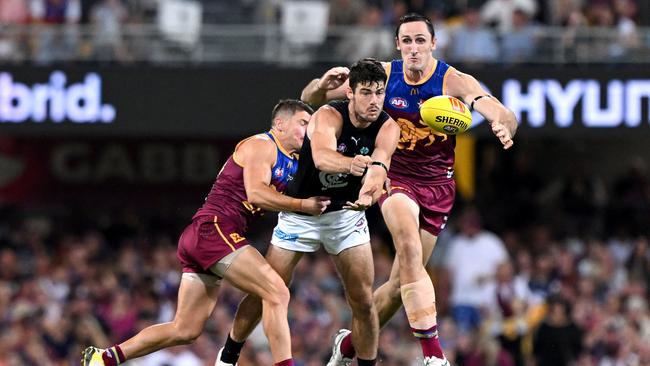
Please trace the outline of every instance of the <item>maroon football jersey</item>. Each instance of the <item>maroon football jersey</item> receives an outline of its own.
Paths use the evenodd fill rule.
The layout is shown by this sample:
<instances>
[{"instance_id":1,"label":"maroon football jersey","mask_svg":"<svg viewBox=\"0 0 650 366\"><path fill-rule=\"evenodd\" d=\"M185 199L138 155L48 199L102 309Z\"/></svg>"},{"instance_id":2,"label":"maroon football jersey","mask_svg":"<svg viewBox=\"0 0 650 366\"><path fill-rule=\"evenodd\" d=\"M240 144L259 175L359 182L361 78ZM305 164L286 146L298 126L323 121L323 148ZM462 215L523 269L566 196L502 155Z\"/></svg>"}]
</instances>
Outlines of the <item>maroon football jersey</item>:
<instances>
[{"instance_id":1,"label":"maroon football jersey","mask_svg":"<svg viewBox=\"0 0 650 366\"><path fill-rule=\"evenodd\" d=\"M227 160L217 177L203 205L194 215L193 219L202 216L217 216L221 220L226 220L245 233L249 225L254 219L262 214L262 210L248 202L243 179L243 168L234 158L233 154ZM268 138L275 142L277 149L276 162L272 169L271 185L279 192L284 192L288 182L292 179L298 167L298 160L296 155L290 155L279 144L272 133L268 132L248 138ZM238 144L235 150L247 139Z\"/></svg>"}]
</instances>

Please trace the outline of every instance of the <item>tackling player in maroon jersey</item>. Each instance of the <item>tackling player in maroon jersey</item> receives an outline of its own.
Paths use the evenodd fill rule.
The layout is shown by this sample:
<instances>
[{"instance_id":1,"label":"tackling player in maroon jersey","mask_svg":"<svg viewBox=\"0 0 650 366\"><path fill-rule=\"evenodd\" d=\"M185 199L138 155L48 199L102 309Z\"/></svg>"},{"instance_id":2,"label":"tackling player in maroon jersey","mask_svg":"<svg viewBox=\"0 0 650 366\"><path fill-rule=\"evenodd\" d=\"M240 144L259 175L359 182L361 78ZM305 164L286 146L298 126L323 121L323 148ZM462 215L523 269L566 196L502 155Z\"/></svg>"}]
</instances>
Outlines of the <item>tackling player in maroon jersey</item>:
<instances>
[{"instance_id":1,"label":"tackling player in maroon jersey","mask_svg":"<svg viewBox=\"0 0 650 366\"><path fill-rule=\"evenodd\" d=\"M178 297L177 311L173 321L148 327L124 342L106 349L88 347L84 352L82 362L84 366L114 366L134 358L140 357L164 348L193 342L201 333L216 304L220 281L224 279L243 291L261 298L263 309L262 319L265 332L268 337L275 366L293 366L287 312L289 292L283 280L256 249L249 245L245 235L249 226L262 210L294 210L316 215L323 213L330 201L324 197L298 199L280 194L297 170L298 160L296 154L301 148L312 109L301 101L283 100L278 103L272 112L272 126L269 132L252 136L240 142L221 170L204 204L180 236L177 254L183 268Z\"/></svg>"}]
</instances>

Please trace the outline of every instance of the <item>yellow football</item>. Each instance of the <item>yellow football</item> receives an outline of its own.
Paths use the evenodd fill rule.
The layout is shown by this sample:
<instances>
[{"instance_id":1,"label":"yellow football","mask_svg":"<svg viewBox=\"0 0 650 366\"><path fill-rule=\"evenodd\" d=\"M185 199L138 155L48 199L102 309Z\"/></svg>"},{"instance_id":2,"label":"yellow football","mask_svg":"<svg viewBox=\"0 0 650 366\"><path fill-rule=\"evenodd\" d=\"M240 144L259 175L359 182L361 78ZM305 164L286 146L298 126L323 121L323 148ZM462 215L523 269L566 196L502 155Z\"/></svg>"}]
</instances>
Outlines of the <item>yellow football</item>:
<instances>
[{"instance_id":1,"label":"yellow football","mask_svg":"<svg viewBox=\"0 0 650 366\"><path fill-rule=\"evenodd\" d=\"M436 131L450 135L454 135L459 134L465 131L471 126L472 116L468 106L458 99L454 97L446 95L441 95L426 100L420 107L420 115L423 122Z\"/></svg>"}]
</instances>

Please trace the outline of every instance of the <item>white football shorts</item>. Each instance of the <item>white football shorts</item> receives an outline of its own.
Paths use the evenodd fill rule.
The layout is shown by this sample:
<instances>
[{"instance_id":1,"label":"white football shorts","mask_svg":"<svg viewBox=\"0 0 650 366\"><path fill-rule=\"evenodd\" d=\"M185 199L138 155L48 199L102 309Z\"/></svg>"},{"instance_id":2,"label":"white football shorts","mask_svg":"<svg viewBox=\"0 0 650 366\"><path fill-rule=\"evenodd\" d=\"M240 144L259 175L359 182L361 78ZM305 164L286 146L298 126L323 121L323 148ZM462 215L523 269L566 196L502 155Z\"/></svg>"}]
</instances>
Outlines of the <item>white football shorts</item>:
<instances>
[{"instance_id":1,"label":"white football shorts","mask_svg":"<svg viewBox=\"0 0 650 366\"><path fill-rule=\"evenodd\" d=\"M346 249L371 242L365 211L341 210L329 212L319 216L302 215L290 212L279 212L278 217L278 223L273 232L271 243L276 246L284 249L299 252L314 252L318 250L321 244L329 254L336 255Z\"/></svg>"}]
</instances>

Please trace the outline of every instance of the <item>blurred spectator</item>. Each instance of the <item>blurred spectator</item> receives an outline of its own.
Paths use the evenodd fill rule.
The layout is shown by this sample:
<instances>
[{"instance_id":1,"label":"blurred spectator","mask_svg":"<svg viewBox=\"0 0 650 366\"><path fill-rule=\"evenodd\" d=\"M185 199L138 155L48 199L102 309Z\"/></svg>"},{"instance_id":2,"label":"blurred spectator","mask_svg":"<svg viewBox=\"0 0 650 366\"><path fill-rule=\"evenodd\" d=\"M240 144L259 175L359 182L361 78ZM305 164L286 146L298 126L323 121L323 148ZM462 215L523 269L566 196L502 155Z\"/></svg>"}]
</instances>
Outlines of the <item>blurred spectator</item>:
<instances>
[{"instance_id":1,"label":"blurred spectator","mask_svg":"<svg viewBox=\"0 0 650 366\"><path fill-rule=\"evenodd\" d=\"M28 22L30 18L29 8L28 5L27 0L4 0L0 2L0 25L15 24L24 24Z\"/></svg>"},{"instance_id":2,"label":"blurred spectator","mask_svg":"<svg viewBox=\"0 0 650 366\"><path fill-rule=\"evenodd\" d=\"M641 36L635 19L637 14L637 4L632 0L615 0L615 11L617 19L616 26L618 34L618 41L610 48L610 53L615 57L623 57L628 56L637 50L638 50L641 45Z\"/></svg>"},{"instance_id":3,"label":"blurred spectator","mask_svg":"<svg viewBox=\"0 0 650 366\"><path fill-rule=\"evenodd\" d=\"M3 29L5 25L14 26L30 22L30 15L27 0L2 0L0 4L0 61L7 60L17 62L23 60L26 55L26 33L20 28L14 27Z\"/></svg>"},{"instance_id":4,"label":"blurred spectator","mask_svg":"<svg viewBox=\"0 0 650 366\"><path fill-rule=\"evenodd\" d=\"M394 27L397 24L399 24L399 19L404 15L408 14L408 5L406 1L402 0L396 0L391 2L393 3L384 10L383 19L383 24L390 27Z\"/></svg>"},{"instance_id":5,"label":"blurred spectator","mask_svg":"<svg viewBox=\"0 0 650 366\"><path fill-rule=\"evenodd\" d=\"M99 60L109 60L126 61L129 57L126 48L123 43L122 34L122 27L125 23L127 19L127 12L125 7L121 4L120 0L102 0L91 9L91 20L94 27L93 39L94 57Z\"/></svg>"},{"instance_id":6,"label":"blurred spectator","mask_svg":"<svg viewBox=\"0 0 650 366\"><path fill-rule=\"evenodd\" d=\"M643 236L636 239L632 251L629 256L629 257L625 263L629 281L647 286L650 282L650 248L648 236Z\"/></svg>"},{"instance_id":7,"label":"blurred spectator","mask_svg":"<svg viewBox=\"0 0 650 366\"><path fill-rule=\"evenodd\" d=\"M498 46L495 34L481 23L480 15L478 9L474 8L467 8L463 14L463 23L453 31L452 40L449 50L449 57L451 61L469 64L478 64L497 61L498 53Z\"/></svg>"},{"instance_id":8,"label":"blurred spectator","mask_svg":"<svg viewBox=\"0 0 650 366\"><path fill-rule=\"evenodd\" d=\"M531 21L529 14L517 7L513 12L512 21L512 30L502 35L501 42L501 59L506 63L525 63L532 60L537 48L537 35L538 29Z\"/></svg>"},{"instance_id":9,"label":"blurred spectator","mask_svg":"<svg viewBox=\"0 0 650 366\"><path fill-rule=\"evenodd\" d=\"M480 216L476 209L468 208L460 215L458 225L459 233L451 240L448 254L445 260L447 270L449 271L452 284L451 295L452 315L460 330L470 330L475 329L481 324L481 308L487 305L492 298L493 294L488 292L490 287L494 288L494 279L498 266L509 259L503 243L496 235L483 229Z\"/></svg>"},{"instance_id":10,"label":"blurred spectator","mask_svg":"<svg viewBox=\"0 0 650 366\"><path fill-rule=\"evenodd\" d=\"M471 352L465 356L463 364L465 366L515 366L513 359L509 353L500 346L499 342L485 334L480 334L476 339L474 344L471 348Z\"/></svg>"},{"instance_id":11,"label":"blurred spectator","mask_svg":"<svg viewBox=\"0 0 650 366\"><path fill-rule=\"evenodd\" d=\"M68 59L74 57L78 54L79 40L80 36L78 26L81 16L81 0L43 0L42 2L32 1L31 6L32 17L34 21L48 25L47 27L40 27L33 42L34 46L33 55L35 61L39 63L47 64L55 61Z\"/></svg>"},{"instance_id":12,"label":"blurred spectator","mask_svg":"<svg viewBox=\"0 0 650 366\"><path fill-rule=\"evenodd\" d=\"M389 28L381 27L381 13L380 9L374 6L370 6L362 13L357 27L347 32L343 39L337 48L337 52L350 64L363 58L370 57L381 60L391 60L395 54L395 44L394 37Z\"/></svg>"},{"instance_id":13,"label":"blurred spectator","mask_svg":"<svg viewBox=\"0 0 650 366\"><path fill-rule=\"evenodd\" d=\"M568 366L577 360L581 350L582 332L572 320L570 304L562 298L553 297L548 300L548 314L546 318L540 326L535 335L533 348L537 365L545 365Z\"/></svg>"},{"instance_id":14,"label":"blurred spectator","mask_svg":"<svg viewBox=\"0 0 650 366\"><path fill-rule=\"evenodd\" d=\"M579 13L586 0L549 0L541 3L546 5L546 15L545 22L550 25L557 26L563 26L567 25L570 15L575 12Z\"/></svg>"},{"instance_id":15,"label":"blurred spectator","mask_svg":"<svg viewBox=\"0 0 650 366\"><path fill-rule=\"evenodd\" d=\"M503 348L510 356L516 366L525 366L525 355L524 345L525 339L538 324L542 313L541 303L535 301L524 277L515 276L513 265L509 261L499 264L496 274L496 281L487 287L488 294L492 294L487 309L486 326L491 336L497 339Z\"/></svg>"},{"instance_id":16,"label":"blurred spectator","mask_svg":"<svg viewBox=\"0 0 650 366\"><path fill-rule=\"evenodd\" d=\"M505 34L511 32L514 26L513 15L515 10L519 10L530 18L534 17L537 12L538 5L536 0L487 0L481 9L480 14L481 20L485 23L495 25L500 34Z\"/></svg>"},{"instance_id":17,"label":"blurred spectator","mask_svg":"<svg viewBox=\"0 0 650 366\"><path fill-rule=\"evenodd\" d=\"M429 17L434 27L436 43L436 48L434 52L437 58L442 60L446 59L447 48L448 48L450 41L450 32L449 27L446 23L446 8L441 1L433 6L431 6L425 14Z\"/></svg>"},{"instance_id":18,"label":"blurred spectator","mask_svg":"<svg viewBox=\"0 0 650 366\"><path fill-rule=\"evenodd\" d=\"M346 0L330 0L330 6L329 21L330 25L353 25L357 23L366 8L364 1Z\"/></svg>"}]
</instances>

